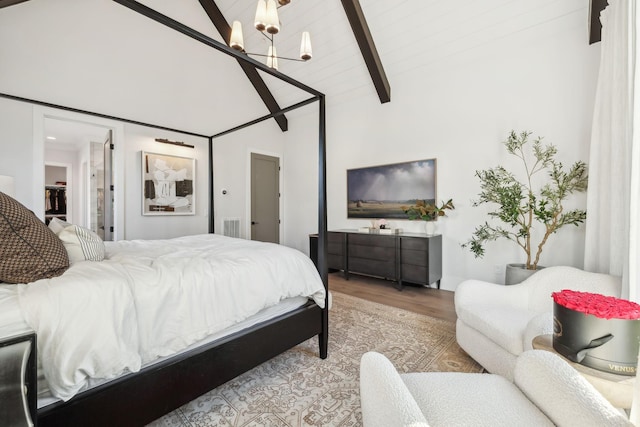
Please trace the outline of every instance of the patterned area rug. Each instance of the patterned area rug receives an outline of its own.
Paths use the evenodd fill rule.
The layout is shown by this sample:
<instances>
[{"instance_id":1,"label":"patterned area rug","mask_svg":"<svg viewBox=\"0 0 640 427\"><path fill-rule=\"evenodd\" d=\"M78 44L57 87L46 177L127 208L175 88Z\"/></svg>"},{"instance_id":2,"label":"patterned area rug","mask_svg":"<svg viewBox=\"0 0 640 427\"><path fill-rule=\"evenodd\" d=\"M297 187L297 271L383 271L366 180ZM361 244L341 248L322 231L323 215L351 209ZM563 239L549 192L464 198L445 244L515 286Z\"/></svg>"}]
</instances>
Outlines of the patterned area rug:
<instances>
[{"instance_id":1,"label":"patterned area rug","mask_svg":"<svg viewBox=\"0 0 640 427\"><path fill-rule=\"evenodd\" d=\"M200 426L204 427L223 426L361 426L361 417L359 395L359 365L362 354L368 351L377 351L387 356L400 372L448 371L481 372L481 368L459 348L455 340L455 325L449 322L375 303L343 294L333 292L333 306L330 311L329 356L325 361L318 357L317 337L309 340L194 400L149 425L156 427Z\"/></svg>"}]
</instances>

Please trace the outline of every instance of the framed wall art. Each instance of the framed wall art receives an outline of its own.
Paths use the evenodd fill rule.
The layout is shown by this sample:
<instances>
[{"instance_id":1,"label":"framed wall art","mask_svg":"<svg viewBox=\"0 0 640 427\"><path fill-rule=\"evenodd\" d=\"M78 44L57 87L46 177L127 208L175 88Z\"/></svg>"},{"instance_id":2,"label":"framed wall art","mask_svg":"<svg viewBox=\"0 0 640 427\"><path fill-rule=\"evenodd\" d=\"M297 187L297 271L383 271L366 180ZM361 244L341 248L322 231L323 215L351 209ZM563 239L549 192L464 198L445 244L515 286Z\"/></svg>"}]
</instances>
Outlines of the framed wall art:
<instances>
[{"instance_id":1,"label":"framed wall art","mask_svg":"<svg viewBox=\"0 0 640 427\"><path fill-rule=\"evenodd\" d=\"M142 192L143 196L142 211L143 215L195 215L195 190L196 186L195 177L195 159L184 157L146 152L142 151Z\"/></svg>"},{"instance_id":2,"label":"framed wall art","mask_svg":"<svg viewBox=\"0 0 640 427\"><path fill-rule=\"evenodd\" d=\"M408 219L408 215L400 207L404 205L412 205L418 200L423 200L434 205L436 197L436 159L426 159L422 160L367 167L347 170L347 218L352 219L370 219L375 218Z\"/></svg>"}]
</instances>

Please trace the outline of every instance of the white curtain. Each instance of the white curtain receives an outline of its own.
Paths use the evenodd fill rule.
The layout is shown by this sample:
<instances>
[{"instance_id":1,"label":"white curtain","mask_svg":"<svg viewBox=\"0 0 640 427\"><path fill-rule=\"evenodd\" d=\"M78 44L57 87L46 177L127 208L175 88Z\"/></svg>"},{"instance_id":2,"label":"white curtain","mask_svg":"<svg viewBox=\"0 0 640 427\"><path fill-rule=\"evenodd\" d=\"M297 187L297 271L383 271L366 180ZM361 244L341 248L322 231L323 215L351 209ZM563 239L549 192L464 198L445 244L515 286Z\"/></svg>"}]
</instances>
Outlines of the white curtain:
<instances>
[{"instance_id":1,"label":"white curtain","mask_svg":"<svg viewBox=\"0 0 640 427\"><path fill-rule=\"evenodd\" d=\"M635 0L609 0L609 6L601 13L602 31L601 58L595 104L589 165L589 179L585 252L585 270L622 276L622 297L636 301L640 299L639 252L640 230L640 86L637 49L640 48L637 31L640 22ZM636 381L630 418L635 425L640 427L640 381Z\"/></svg>"},{"instance_id":2,"label":"white curtain","mask_svg":"<svg viewBox=\"0 0 640 427\"><path fill-rule=\"evenodd\" d=\"M638 274L640 230L640 85L638 62L638 19L635 0L609 0L609 6L601 13L602 26L601 58L594 114L589 165L589 179L584 266L585 270L621 276L623 285L622 297L636 301L640 298L640 278Z\"/></svg>"}]
</instances>

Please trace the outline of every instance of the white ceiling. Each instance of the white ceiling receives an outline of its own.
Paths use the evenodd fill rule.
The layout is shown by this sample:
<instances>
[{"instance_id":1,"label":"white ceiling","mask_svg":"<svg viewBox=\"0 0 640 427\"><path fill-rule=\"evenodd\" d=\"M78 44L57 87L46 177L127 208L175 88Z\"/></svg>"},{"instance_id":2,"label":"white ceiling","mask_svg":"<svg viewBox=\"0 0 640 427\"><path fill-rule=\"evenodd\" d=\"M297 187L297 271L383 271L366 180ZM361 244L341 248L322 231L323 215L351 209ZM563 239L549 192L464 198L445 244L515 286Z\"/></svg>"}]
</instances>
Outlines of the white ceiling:
<instances>
[{"instance_id":1,"label":"white ceiling","mask_svg":"<svg viewBox=\"0 0 640 427\"><path fill-rule=\"evenodd\" d=\"M443 1L439 0L360 0L361 5L391 87L393 103L393 87L406 73L424 72L427 79L429 68L456 55L551 22L574 13L583 13L589 6L589 0L480 0ZM290 4L280 9L281 32L275 37L279 55L296 56L299 50L300 34L304 29L311 32L314 56L308 63L281 62L280 71L326 94L328 100L334 103L348 100L355 96L367 96L375 103L377 95L340 0L292 0ZM243 23L246 51L267 52L267 42L252 26L257 0L216 0L228 22L238 19ZM588 39L585 31L585 44ZM146 3L159 4L155 1Z\"/></svg>"},{"instance_id":2,"label":"white ceiling","mask_svg":"<svg viewBox=\"0 0 640 427\"><path fill-rule=\"evenodd\" d=\"M105 142L108 130L106 128L86 123L58 119L46 118L44 125L44 132L46 147L50 149L69 151L76 151L86 148L88 142Z\"/></svg>"},{"instance_id":3,"label":"white ceiling","mask_svg":"<svg viewBox=\"0 0 640 427\"><path fill-rule=\"evenodd\" d=\"M32 0L0 10L0 66L0 92L160 125L210 135L268 113L236 62L205 46L109 0ZM447 1L425 0L360 0L391 87L391 103L394 98L393 87L408 73L420 73L428 80L431 68L458 55L516 35L526 40L527 31L576 13L585 14L589 0L469 0ZM379 104L376 92L346 17L340 0L292 0L290 4L280 9L281 31L275 38L279 56L298 56L301 31L311 31L314 58L307 63L280 61L280 71L326 95L329 106L357 99ZM222 41L197 0L143 0L144 4L217 40ZM267 42L252 26L256 0L216 0L228 23L237 19L243 23L246 51L266 52ZM306 99L309 95L261 72L281 108ZM585 44L588 39L585 21Z\"/></svg>"}]
</instances>

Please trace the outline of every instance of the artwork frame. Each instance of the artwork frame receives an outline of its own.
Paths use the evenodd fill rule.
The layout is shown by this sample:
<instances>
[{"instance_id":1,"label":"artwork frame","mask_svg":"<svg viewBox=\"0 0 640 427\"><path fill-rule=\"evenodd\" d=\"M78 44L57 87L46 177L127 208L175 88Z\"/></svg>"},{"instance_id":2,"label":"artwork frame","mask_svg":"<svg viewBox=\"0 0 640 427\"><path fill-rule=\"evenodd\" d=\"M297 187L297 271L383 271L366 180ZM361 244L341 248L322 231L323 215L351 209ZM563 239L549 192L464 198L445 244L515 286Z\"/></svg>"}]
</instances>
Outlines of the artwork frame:
<instances>
[{"instance_id":1,"label":"artwork frame","mask_svg":"<svg viewBox=\"0 0 640 427\"><path fill-rule=\"evenodd\" d=\"M142 216L177 215L195 215L196 201L196 162L195 158L150 152L141 151L142 179Z\"/></svg>"},{"instance_id":2,"label":"artwork frame","mask_svg":"<svg viewBox=\"0 0 640 427\"><path fill-rule=\"evenodd\" d=\"M371 166L347 170L347 219L409 219L408 215L400 208L404 205L414 205L417 200L424 200L428 203L435 204L437 199L437 158L419 160Z\"/></svg>"}]
</instances>

